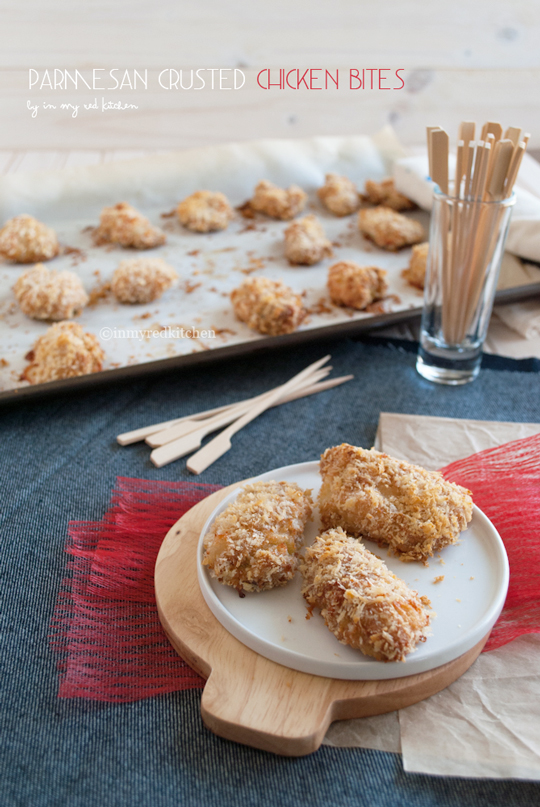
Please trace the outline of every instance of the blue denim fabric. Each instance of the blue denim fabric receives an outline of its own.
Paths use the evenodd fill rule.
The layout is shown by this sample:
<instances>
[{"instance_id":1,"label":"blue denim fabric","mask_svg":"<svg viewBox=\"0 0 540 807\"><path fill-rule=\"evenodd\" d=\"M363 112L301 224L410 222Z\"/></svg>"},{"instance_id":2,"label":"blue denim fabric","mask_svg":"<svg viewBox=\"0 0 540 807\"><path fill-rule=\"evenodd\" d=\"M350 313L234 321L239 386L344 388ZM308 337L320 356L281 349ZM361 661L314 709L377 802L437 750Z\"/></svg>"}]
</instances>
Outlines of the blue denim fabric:
<instances>
[{"instance_id":1,"label":"blue denim fabric","mask_svg":"<svg viewBox=\"0 0 540 807\"><path fill-rule=\"evenodd\" d=\"M117 475L169 480L192 479L183 460L160 469L153 468L145 444L120 448L114 437L132 428L247 397L282 382L327 351L331 353L335 374L355 373L355 379L344 387L268 411L234 438L233 449L197 479L224 484L286 464L315 459L327 447L343 440L369 447L373 441L380 411L521 421L540 421L540 374L520 371L520 362L502 362L503 369L484 369L476 382L460 389L432 385L415 374L415 356L398 348L364 342L344 341L315 345L132 383L0 410L2 445L0 456L2 548L0 574L2 604L0 710L1 748L0 807L59 805L78 807L170 807L180 805L303 805L393 807L400 805L455 807L509 807L540 804L540 783L441 778L404 774L399 755L361 749L322 748L307 759L285 759L216 738L201 725L198 691L182 692L125 705L58 700L55 662L48 644L49 625L65 569L64 541L69 520L98 520L105 512Z\"/></svg>"}]
</instances>

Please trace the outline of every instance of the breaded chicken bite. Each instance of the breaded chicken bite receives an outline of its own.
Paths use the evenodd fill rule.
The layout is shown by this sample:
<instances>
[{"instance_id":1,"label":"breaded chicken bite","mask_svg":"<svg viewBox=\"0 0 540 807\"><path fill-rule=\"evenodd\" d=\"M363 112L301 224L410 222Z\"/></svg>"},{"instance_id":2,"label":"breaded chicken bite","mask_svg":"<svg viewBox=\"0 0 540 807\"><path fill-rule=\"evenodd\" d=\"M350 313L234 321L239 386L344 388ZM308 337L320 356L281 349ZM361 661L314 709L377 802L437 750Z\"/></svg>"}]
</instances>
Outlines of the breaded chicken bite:
<instances>
[{"instance_id":1,"label":"breaded chicken bite","mask_svg":"<svg viewBox=\"0 0 540 807\"><path fill-rule=\"evenodd\" d=\"M367 450L344 443L325 451L321 458L320 469L322 484L319 495L319 507L322 524L325 529L339 526L352 535L389 545L391 551L403 561L425 560L446 546L456 542L461 531L465 530L472 517L472 499L469 491L446 480L439 474L391 457L374 449Z\"/></svg>"},{"instance_id":2,"label":"breaded chicken bite","mask_svg":"<svg viewBox=\"0 0 540 807\"><path fill-rule=\"evenodd\" d=\"M351 180L346 177L338 175L334 173L327 173L325 183L317 192L318 196L328 210L337 216L341 217L349 215L355 212L360 207L360 197L355 185Z\"/></svg>"},{"instance_id":3,"label":"breaded chicken bite","mask_svg":"<svg viewBox=\"0 0 540 807\"><path fill-rule=\"evenodd\" d=\"M344 261L334 264L329 268L327 284L331 300L337 305L350 307L361 310L373 302L382 298L387 294L388 286L386 280L387 272L377 267L362 267L352 261Z\"/></svg>"},{"instance_id":4,"label":"breaded chicken bite","mask_svg":"<svg viewBox=\"0 0 540 807\"><path fill-rule=\"evenodd\" d=\"M391 252L419 242L426 238L422 225L414 219L408 218L386 207L379 206L374 208L360 210L358 221L359 229L362 234L374 242L378 246Z\"/></svg>"},{"instance_id":5,"label":"breaded chicken bite","mask_svg":"<svg viewBox=\"0 0 540 807\"><path fill-rule=\"evenodd\" d=\"M31 363L25 368L22 377L33 384L37 384L55 380L74 377L101 371L104 358L104 353L96 337L92 334L84 331L80 324L64 321L53 325L46 331L44 335L38 338L28 358Z\"/></svg>"},{"instance_id":6,"label":"breaded chicken bite","mask_svg":"<svg viewBox=\"0 0 540 807\"><path fill-rule=\"evenodd\" d=\"M371 180L367 180L365 184L365 194L367 201L375 205L382 205L397 211L412 209L416 206L412 201L395 189L393 178L388 178L378 182Z\"/></svg>"},{"instance_id":7,"label":"breaded chicken bite","mask_svg":"<svg viewBox=\"0 0 540 807\"><path fill-rule=\"evenodd\" d=\"M285 244L285 254L290 263L294 265L313 265L332 254L332 244L326 237L323 227L315 216L311 214L292 223L284 232Z\"/></svg>"},{"instance_id":8,"label":"breaded chicken bite","mask_svg":"<svg viewBox=\"0 0 540 807\"><path fill-rule=\"evenodd\" d=\"M304 581L302 593L310 606L319 608L325 624L341 643L348 645L377 660L386 662L405 661L405 656L415 650L418 643L425 641L430 619L426 609L430 604L429 600L410 588L387 568L386 564L339 527L319 535L312 546L308 547L300 568Z\"/></svg>"},{"instance_id":9,"label":"breaded chicken bite","mask_svg":"<svg viewBox=\"0 0 540 807\"><path fill-rule=\"evenodd\" d=\"M161 258L140 258L138 259L124 260L120 262L112 277L111 288L114 295L120 303L129 304L135 304L148 303L157 299L171 286L178 276L175 270Z\"/></svg>"},{"instance_id":10,"label":"breaded chicken bite","mask_svg":"<svg viewBox=\"0 0 540 807\"><path fill-rule=\"evenodd\" d=\"M93 234L95 244L112 243L118 244L123 247L130 247L141 250L153 248L164 244L166 240L166 235L160 228L151 224L149 220L133 207L124 201L111 207L105 207L102 211L100 217L100 224Z\"/></svg>"},{"instance_id":11,"label":"breaded chicken bite","mask_svg":"<svg viewBox=\"0 0 540 807\"><path fill-rule=\"evenodd\" d=\"M248 278L236 289L231 292L231 299L236 316L251 328L267 335L279 335L294 332L303 321L307 313L302 302L302 298L290 288L280 281L275 281L262 277Z\"/></svg>"},{"instance_id":12,"label":"breaded chicken bite","mask_svg":"<svg viewBox=\"0 0 540 807\"><path fill-rule=\"evenodd\" d=\"M303 542L303 534L306 522L311 518L312 506L310 491L304 491L295 483L269 481L247 485L224 511L217 516L204 539L205 554L202 562L219 582L231 586L239 591L261 591L284 585L295 575L299 561L299 551Z\"/></svg>"},{"instance_id":13,"label":"breaded chicken bite","mask_svg":"<svg viewBox=\"0 0 540 807\"><path fill-rule=\"evenodd\" d=\"M9 220L0 231L0 256L8 260L18 263L31 263L49 260L57 255L59 251L59 244L55 231L30 215L22 214Z\"/></svg>"},{"instance_id":14,"label":"breaded chicken bite","mask_svg":"<svg viewBox=\"0 0 540 807\"><path fill-rule=\"evenodd\" d=\"M21 275L14 285L13 290L20 307L24 314L34 319L58 321L70 319L78 314L88 302L89 299L79 278L74 272L50 270L40 263Z\"/></svg>"},{"instance_id":15,"label":"breaded chicken bite","mask_svg":"<svg viewBox=\"0 0 540 807\"><path fill-rule=\"evenodd\" d=\"M288 189L283 189L266 180L261 180L255 188L254 194L250 202L250 207L257 212L263 213L270 217L283 220L289 220L293 218L304 209L307 200L307 196L301 188L295 185L291 185Z\"/></svg>"},{"instance_id":16,"label":"breaded chicken bite","mask_svg":"<svg viewBox=\"0 0 540 807\"><path fill-rule=\"evenodd\" d=\"M220 192L204 190L193 193L178 204L177 214L181 224L192 231L204 233L226 229L234 216L234 212L226 196Z\"/></svg>"},{"instance_id":17,"label":"breaded chicken bite","mask_svg":"<svg viewBox=\"0 0 540 807\"><path fill-rule=\"evenodd\" d=\"M429 246L429 242L424 242L413 247L408 269L403 270L402 275L407 281L411 285L424 290L426 269Z\"/></svg>"}]
</instances>

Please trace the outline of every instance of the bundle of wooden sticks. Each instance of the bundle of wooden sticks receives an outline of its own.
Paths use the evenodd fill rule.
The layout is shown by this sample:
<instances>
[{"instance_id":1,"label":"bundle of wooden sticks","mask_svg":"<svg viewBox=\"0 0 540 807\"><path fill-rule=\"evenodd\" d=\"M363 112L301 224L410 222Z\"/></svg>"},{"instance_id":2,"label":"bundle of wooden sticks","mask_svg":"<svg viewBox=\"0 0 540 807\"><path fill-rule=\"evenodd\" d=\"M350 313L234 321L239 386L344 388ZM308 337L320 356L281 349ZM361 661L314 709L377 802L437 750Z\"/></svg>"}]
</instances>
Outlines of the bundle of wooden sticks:
<instances>
[{"instance_id":1,"label":"bundle of wooden sticks","mask_svg":"<svg viewBox=\"0 0 540 807\"><path fill-rule=\"evenodd\" d=\"M530 136L517 127L509 127L504 133L500 123L490 121L483 125L479 142L475 142L476 123L465 121L459 127L454 183L449 182L449 136L441 127L427 127L427 134L430 177L448 199L441 199L440 217L437 222L441 229L440 235L430 243L431 278L437 270L442 284L441 330L446 344L458 345L476 332L482 315L479 305L482 294L490 293L488 273L500 258L496 249L501 246L500 232L509 208L503 201L511 198L514 185Z\"/></svg>"}]
</instances>

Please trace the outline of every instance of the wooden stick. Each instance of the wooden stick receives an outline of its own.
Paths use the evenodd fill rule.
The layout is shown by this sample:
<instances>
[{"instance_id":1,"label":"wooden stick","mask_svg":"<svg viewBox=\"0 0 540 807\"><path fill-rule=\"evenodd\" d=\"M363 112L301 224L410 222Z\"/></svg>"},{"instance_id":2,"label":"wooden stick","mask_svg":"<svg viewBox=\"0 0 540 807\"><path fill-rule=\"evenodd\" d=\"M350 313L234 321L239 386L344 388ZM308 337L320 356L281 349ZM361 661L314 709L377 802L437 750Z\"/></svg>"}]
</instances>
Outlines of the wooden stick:
<instances>
[{"instance_id":1,"label":"wooden stick","mask_svg":"<svg viewBox=\"0 0 540 807\"><path fill-rule=\"evenodd\" d=\"M504 134L504 139L510 139L513 143L514 147L517 146L520 141L522 129L515 127L508 127Z\"/></svg>"},{"instance_id":2,"label":"wooden stick","mask_svg":"<svg viewBox=\"0 0 540 807\"><path fill-rule=\"evenodd\" d=\"M517 178L519 170L526 148L526 144L523 140L514 150L507 174L504 190L505 197L509 197L511 195L513 187Z\"/></svg>"},{"instance_id":3,"label":"wooden stick","mask_svg":"<svg viewBox=\"0 0 540 807\"><path fill-rule=\"evenodd\" d=\"M496 142L502 138L503 130L501 124L497 122L489 121L483 126L481 139L485 141L489 134L493 134Z\"/></svg>"},{"instance_id":4,"label":"wooden stick","mask_svg":"<svg viewBox=\"0 0 540 807\"><path fill-rule=\"evenodd\" d=\"M427 145L428 151L429 175L431 179L433 176L433 156L431 136L431 132L441 130L441 126L432 126L426 128L427 134Z\"/></svg>"},{"instance_id":5,"label":"wooden stick","mask_svg":"<svg viewBox=\"0 0 540 807\"><path fill-rule=\"evenodd\" d=\"M431 178L439 187L444 194L448 194L448 164L449 142L448 134L442 129L430 131L433 168L431 172Z\"/></svg>"},{"instance_id":6,"label":"wooden stick","mask_svg":"<svg viewBox=\"0 0 540 807\"><path fill-rule=\"evenodd\" d=\"M231 407L226 411L204 420L188 420L148 436L145 443L154 448L176 441L195 431L203 437L234 421L267 395L274 390L270 390L259 395L241 402ZM309 378L309 382L314 384L327 376L333 368L327 367L316 372ZM281 398L276 405L282 403Z\"/></svg>"},{"instance_id":7,"label":"wooden stick","mask_svg":"<svg viewBox=\"0 0 540 807\"><path fill-rule=\"evenodd\" d=\"M188 420L202 420L207 417L223 412L238 404L234 403L221 406L216 408L170 420L154 424L124 433L117 436L117 442L122 446L129 445L143 440L149 435L163 430L169 427L183 422Z\"/></svg>"},{"instance_id":8,"label":"wooden stick","mask_svg":"<svg viewBox=\"0 0 540 807\"><path fill-rule=\"evenodd\" d=\"M502 139L497 142L494 151L494 156L493 165L487 188L488 195L494 200L502 199L504 186L508 171L514 152L514 146L511 139Z\"/></svg>"}]
</instances>

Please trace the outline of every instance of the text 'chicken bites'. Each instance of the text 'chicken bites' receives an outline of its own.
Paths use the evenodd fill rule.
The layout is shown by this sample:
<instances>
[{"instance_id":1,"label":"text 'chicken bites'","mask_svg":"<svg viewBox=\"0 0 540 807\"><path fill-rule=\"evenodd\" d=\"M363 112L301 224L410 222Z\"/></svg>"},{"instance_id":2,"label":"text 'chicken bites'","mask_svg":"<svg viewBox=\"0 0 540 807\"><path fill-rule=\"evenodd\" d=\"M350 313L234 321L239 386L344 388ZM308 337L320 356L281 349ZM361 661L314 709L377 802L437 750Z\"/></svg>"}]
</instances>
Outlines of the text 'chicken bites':
<instances>
[{"instance_id":1,"label":"text 'chicken bites'","mask_svg":"<svg viewBox=\"0 0 540 807\"><path fill-rule=\"evenodd\" d=\"M113 243L127 248L129 247L142 250L156 247L164 244L166 240L166 235L159 227L152 225L150 221L137 210L124 201L111 207L105 207L102 211L100 217L100 226L95 230L93 238L96 244Z\"/></svg>"},{"instance_id":2,"label":"text 'chicken bites'","mask_svg":"<svg viewBox=\"0 0 540 807\"><path fill-rule=\"evenodd\" d=\"M234 211L225 195L218 191L201 190L194 193L184 199L177 207L177 215L181 224L191 231L205 233L215 231L225 230L234 216Z\"/></svg>"},{"instance_id":3,"label":"text 'chicken bites'","mask_svg":"<svg viewBox=\"0 0 540 807\"><path fill-rule=\"evenodd\" d=\"M390 251L394 251L423 241L425 237L424 229L420 223L413 219L409 218L386 207L379 206L374 208L360 210L358 217L358 224L360 232L379 247Z\"/></svg>"},{"instance_id":4,"label":"text 'chicken bites'","mask_svg":"<svg viewBox=\"0 0 540 807\"><path fill-rule=\"evenodd\" d=\"M324 529L340 526L352 535L389 545L391 551L405 561L419 560L424 561L435 552L457 541L460 532L466 528L472 517L472 499L469 491L453 483L448 482L437 472L431 472L402 460L395 459L373 449L367 450L344 443L339 446L327 449L321 458L320 470L322 481L319 497L319 509Z\"/></svg>"},{"instance_id":5,"label":"text 'chicken bites'","mask_svg":"<svg viewBox=\"0 0 540 807\"><path fill-rule=\"evenodd\" d=\"M311 518L312 506L310 491L304 491L295 483L269 481L247 485L230 505L216 518L204 540L205 553L203 563L217 580L238 590L252 592L265 590L284 585L294 576L299 564L299 552L306 522Z\"/></svg>"},{"instance_id":6,"label":"text 'chicken bites'","mask_svg":"<svg viewBox=\"0 0 540 807\"><path fill-rule=\"evenodd\" d=\"M0 231L0 256L8 260L18 263L31 263L49 260L57 255L59 251L59 244L55 231L28 214L21 214L7 221Z\"/></svg>"},{"instance_id":7,"label":"text 'chicken bites'","mask_svg":"<svg viewBox=\"0 0 540 807\"><path fill-rule=\"evenodd\" d=\"M252 198L249 203L252 210L262 213L270 217L283 220L290 220L300 213L304 209L308 195L299 187L294 184L287 189L280 188L267 180L262 180L257 185Z\"/></svg>"},{"instance_id":8,"label":"text 'chicken bites'","mask_svg":"<svg viewBox=\"0 0 540 807\"><path fill-rule=\"evenodd\" d=\"M306 316L306 311L303 305L302 298L282 282L259 277L247 279L236 289L231 292L231 300L236 316L251 328L267 335L278 335L292 333L302 322Z\"/></svg>"},{"instance_id":9,"label":"text 'chicken bites'","mask_svg":"<svg viewBox=\"0 0 540 807\"><path fill-rule=\"evenodd\" d=\"M308 215L290 224L284 232L285 244L285 254L289 262L294 265L313 265L332 254L332 245L326 236L322 225L314 215Z\"/></svg>"},{"instance_id":10,"label":"text 'chicken bites'","mask_svg":"<svg viewBox=\"0 0 540 807\"><path fill-rule=\"evenodd\" d=\"M78 314L85 306L89 300L80 279L74 272L66 271L59 272L48 269L40 263L23 273L14 284L13 290L22 312L33 319L58 321L70 319Z\"/></svg>"},{"instance_id":11,"label":"text 'chicken bites'","mask_svg":"<svg viewBox=\"0 0 540 807\"><path fill-rule=\"evenodd\" d=\"M319 608L326 625L338 640L380 661L404 661L407 654L415 650L418 643L425 641L430 619L426 609L430 604L428 599L420 596L392 573L383 562L339 527L318 536L314 544L307 548L300 568L304 581L302 592L309 605Z\"/></svg>"},{"instance_id":12,"label":"text 'chicken bites'","mask_svg":"<svg viewBox=\"0 0 540 807\"><path fill-rule=\"evenodd\" d=\"M350 307L360 310L364 309L373 302L384 298L388 291L388 285L386 280L387 272L377 267L363 267L352 261L341 261L329 267L327 285L332 302L337 305Z\"/></svg>"}]
</instances>

